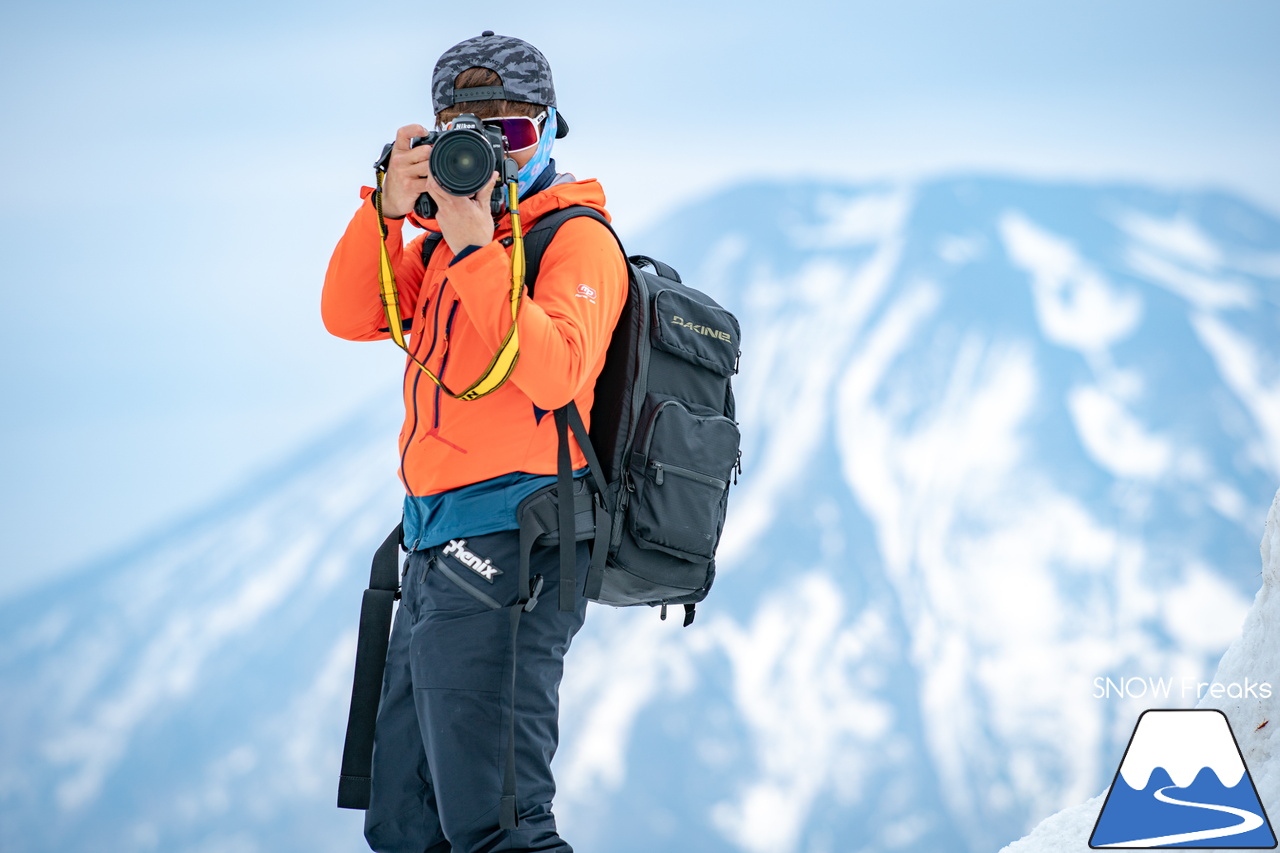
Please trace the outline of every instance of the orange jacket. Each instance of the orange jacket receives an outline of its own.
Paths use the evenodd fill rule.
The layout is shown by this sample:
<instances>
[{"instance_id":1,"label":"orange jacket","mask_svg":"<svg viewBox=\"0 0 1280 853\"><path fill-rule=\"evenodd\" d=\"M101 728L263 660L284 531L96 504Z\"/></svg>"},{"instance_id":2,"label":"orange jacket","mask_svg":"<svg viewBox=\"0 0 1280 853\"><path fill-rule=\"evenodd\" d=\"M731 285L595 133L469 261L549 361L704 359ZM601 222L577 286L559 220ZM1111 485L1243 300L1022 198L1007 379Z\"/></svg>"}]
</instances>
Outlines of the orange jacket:
<instances>
[{"instance_id":1,"label":"orange jacket","mask_svg":"<svg viewBox=\"0 0 1280 853\"><path fill-rule=\"evenodd\" d=\"M403 386L406 414L400 437L400 476L409 496L431 495L513 472L555 474L557 467L557 436L553 418L543 414L574 400L585 421L590 415L594 389L627 289L626 267L615 238L599 223L582 217L565 222L544 254L532 300L526 291L518 316L520 358L509 380L497 392L467 403L446 395L407 358ZM510 216L499 219L494 240L451 266L453 251L441 240L425 269L421 257L423 234L403 244L402 220L387 220L387 246L399 291L401 316L413 320L407 343L412 353L457 392L482 375L509 328L510 252L498 241L510 234ZM370 187L362 189L364 200L335 249L326 274L320 307L326 328L337 337L360 341L389 339L386 317L378 294L379 230ZM597 181L556 183L520 203L522 229L527 232L541 215L569 205L587 205L604 212L604 194ZM585 459L574 442L572 449L574 469L584 467ZM434 220L421 224L429 230L439 230Z\"/></svg>"}]
</instances>

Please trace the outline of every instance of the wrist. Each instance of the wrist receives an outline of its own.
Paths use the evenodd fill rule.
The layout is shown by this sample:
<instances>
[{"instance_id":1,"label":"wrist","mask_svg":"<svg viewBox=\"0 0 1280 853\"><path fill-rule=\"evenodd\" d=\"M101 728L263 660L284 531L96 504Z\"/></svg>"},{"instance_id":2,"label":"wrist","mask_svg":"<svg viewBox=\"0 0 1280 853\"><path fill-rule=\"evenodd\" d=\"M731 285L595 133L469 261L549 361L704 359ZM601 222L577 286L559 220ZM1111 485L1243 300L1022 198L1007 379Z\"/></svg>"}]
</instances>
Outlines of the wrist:
<instances>
[{"instance_id":1,"label":"wrist","mask_svg":"<svg viewBox=\"0 0 1280 853\"><path fill-rule=\"evenodd\" d=\"M395 199L389 199L384 189L382 193L381 204L382 215L384 219L393 220L403 220L413 205L403 206Z\"/></svg>"},{"instance_id":2,"label":"wrist","mask_svg":"<svg viewBox=\"0 0 1280 853\"><path fill-rule=\"evenodd\" d=\"M382 209L381 224L388 240L394 238L398 239L402 233L406 220L405 216L391 216L384 205ZM370 215L377 217L377 206L375 198L371 195L368 200L372 210Z\"/></svg>"}]
</instances>

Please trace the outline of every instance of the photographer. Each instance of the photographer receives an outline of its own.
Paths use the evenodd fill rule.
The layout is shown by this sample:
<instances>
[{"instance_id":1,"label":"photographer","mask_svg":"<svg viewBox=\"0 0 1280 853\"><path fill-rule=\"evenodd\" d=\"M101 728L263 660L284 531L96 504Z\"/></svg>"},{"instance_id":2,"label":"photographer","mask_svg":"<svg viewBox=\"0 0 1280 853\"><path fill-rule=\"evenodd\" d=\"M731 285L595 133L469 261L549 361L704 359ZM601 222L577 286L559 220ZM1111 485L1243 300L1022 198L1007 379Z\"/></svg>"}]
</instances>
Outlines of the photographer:
<instances>
[{"instance_id":1,"label":"photographer","mask_svg":"<svg viewBox=\"0 0 1280 853\"><path fill-rule=\"evenodd\" d=\"M380 217L370 189L333 253L324 284L321 310L327 330L341 338L364 341L391 338L380 292L381 219L410 354L404 377L405 420L400 436L400 477L404 487L404 544L408 552L387 659L376 732L365 838L376 851L572 851L557 833L551 806L555 788L549 765L558 742L558 691L565 653L584 619L588 543L577 543L577 605L557 606L560 571L558 547L537 545L528 558L537 589L519 590L519 503L557 480L557 429L550 412L573 400L585 419L591 411L594 387L626 294L627 274L617 242L603 225L584 217L565 222L544 253L532 299L526 289L517 306L518 359L506 380L476 400L453 395L490 370L512 333L512 225L510 213L493 199L502 164L474 195L453 195L432 175L431 152L443 142L413 145L428 129L411 124L399 130L387 162ZM569 129L557 106L550 68L540 51L524 41L487 32L446 50L435 66L431 88L438 130L468 114L500 134L502 148L518 168L519 219L524 232L549 212L576 204L605 209L601 185L556 172L550 150ZM401 230L406 219L428 231L405 246ZM444 235L423 265L423 244L432 231ZM570 438L572 468L581 474L587 461ZM510 731L515 733L515 762L508 762Z\"/></svg>"}]
</instances>

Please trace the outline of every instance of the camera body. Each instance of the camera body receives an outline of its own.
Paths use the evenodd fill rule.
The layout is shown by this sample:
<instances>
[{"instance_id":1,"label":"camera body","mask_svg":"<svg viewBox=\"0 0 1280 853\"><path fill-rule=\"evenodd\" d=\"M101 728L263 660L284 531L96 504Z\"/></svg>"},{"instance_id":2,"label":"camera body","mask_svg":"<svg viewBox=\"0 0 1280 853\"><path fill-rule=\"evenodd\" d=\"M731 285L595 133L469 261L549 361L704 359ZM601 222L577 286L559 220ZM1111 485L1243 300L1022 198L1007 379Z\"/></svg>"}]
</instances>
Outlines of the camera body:
<instances>
[{"instance_id":1,"label":"camera body","mask_svg":"<svg viewBox=\"0 0 1280 853\"><path fill-rule=\"evenodd\" d=\"M494 185L490 201L492 215L497 218L507 209L506 181L514 179L518 170L515 163L508 156L506 138L499 129L487 127L474 114L463 114L453 121L447 130L430 132L427 136L411 138L409 146L432 145L429 163L431 173L442 189L456 196L470 197L484 187L495 170L500 172L500 181ZM415 213L423 219L435 218L439 208L429 194L425 192L419 195L414 207Z\"/></svg>"}]
</instances>

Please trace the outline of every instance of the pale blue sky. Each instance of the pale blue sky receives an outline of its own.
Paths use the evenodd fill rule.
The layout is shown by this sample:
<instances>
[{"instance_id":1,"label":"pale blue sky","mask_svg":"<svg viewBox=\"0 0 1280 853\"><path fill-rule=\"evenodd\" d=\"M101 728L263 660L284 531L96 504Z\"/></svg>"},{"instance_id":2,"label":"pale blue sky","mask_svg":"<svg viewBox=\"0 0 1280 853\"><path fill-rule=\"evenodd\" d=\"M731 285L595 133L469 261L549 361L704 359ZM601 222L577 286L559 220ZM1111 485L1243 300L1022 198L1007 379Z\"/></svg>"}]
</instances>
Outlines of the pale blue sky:
<instances>
[{"instance_id":1,"label":"pale blue sky","mask_svg":"<svg viewBox=\"0 0 1280 853\"><path fill-rule=\"evenodd\" d=\"M1139 180L1170 186L1220 185L1280 212L1280 4L1269 1L956 2L902 0L892 3L516 3L406 5L350 3L44 3L0 10L0 250L0 391L4 400L0 429L0 594L87 563L202 505L359 405L395 406L400 362L392 346L350 344L327 337L319 322L318 291L328 257L381 146L400 124L429 121L429 71L441 50L486 28L528 39L549 56L572 135L557 145L559 167L603 180L623 236L640 231L672 205L744 178L762 175L826 176L841 182L978 170L1038 176Z\"/></svg>"}]
</instances>

